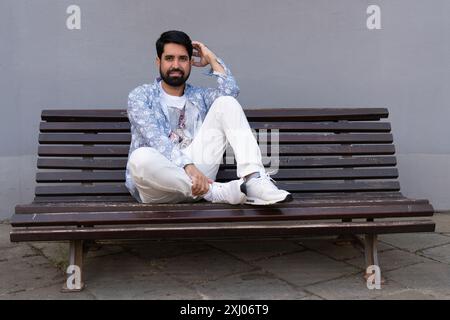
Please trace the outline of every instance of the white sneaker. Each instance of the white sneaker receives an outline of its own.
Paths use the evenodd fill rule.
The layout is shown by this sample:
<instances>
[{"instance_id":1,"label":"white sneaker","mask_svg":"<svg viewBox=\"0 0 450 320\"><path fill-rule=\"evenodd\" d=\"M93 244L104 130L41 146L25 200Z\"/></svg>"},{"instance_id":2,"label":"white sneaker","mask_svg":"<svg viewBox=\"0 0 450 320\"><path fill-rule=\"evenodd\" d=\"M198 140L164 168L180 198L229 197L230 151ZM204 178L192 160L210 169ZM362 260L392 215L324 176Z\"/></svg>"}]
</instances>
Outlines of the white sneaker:
<instances>
[{"instance_id":1,"label":"white sneaker","mask_svg":"<svg viewBox=\"0 0 450 320\"><path fill-rule=\"evenodd\" d=\"M251 179L246 182L247 196L246 204L257 205L267 205L282 202L288 202L293 200L292 195L288 192L284 190L279 189L274 185L275 181L270 177L269 173L261 172L260 177Z\"/></svg>"},{"instance_id":2,"label":"white sneaker","mask_svg":"<svg viewBox=\"0 0 450 320\"><path fill-rule=\"evenodd\" d=\"M239 179L224 183L213 182L210 186L210 190L202 197L209 202L216 203L241 204L245 202L246 198L246 194L242 191L245 191L245 185L243 179Z\"/></svg>"}]
</instances>

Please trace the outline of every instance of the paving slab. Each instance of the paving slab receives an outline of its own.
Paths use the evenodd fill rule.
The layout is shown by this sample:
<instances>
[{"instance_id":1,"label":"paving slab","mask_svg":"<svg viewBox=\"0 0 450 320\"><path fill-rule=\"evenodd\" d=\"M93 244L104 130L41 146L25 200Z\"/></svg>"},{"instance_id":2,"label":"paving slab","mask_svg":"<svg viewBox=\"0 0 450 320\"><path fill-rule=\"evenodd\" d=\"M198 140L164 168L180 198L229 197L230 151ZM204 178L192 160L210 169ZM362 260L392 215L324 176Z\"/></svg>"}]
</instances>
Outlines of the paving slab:
<instances>
[{"instance_id":1,"label":"paving slab","mask_svg":"<svg viewBox=\"0 0 450 320\"><path fill-rule=\"evenodd\" d=\"M64 272L69 264L69 247L68 243L56 242L31 242L27 243L30 247L34 248L43 256L47 258L52 265L60 269Z\"/></svg>"},{"instance_id":2,"label":"paving slab","mask_svg":"<svg viewBox=\"0 0 450 320\"><path fill-rule=\"evenodd\" d=\"M154 273L156 271L149 263L130 254L125 252L119 254L103 256L93 259L86 259L84 262L84 276L87 282L96 279L104 279L108 280L117 279L127 279L135 275L140 275L140 276Z\"/></svg>"},{"instance_id":3,"label":"paving slab","mask_svg":"<svg viewBox=\"0 0 450 320\"><path fill-rule=\"evenodd\" d=\"M364 248L350 244L340 245L335 243L335 239L327 239L303 239L299 241L299 244L311 250L318 252L336 260L342 261L358 257L364 256ZM379 243L378 250L380 252L393 249L393 247L389 245L383 243Z\"/></svg>"},{"instance_id":4,"label":"paving slab","mask_svg":"<svg viewBox=\"0 0 450 320\"><path fill-rule=\"evenodd\" d=\"M434 295L429 293L425 293L418 290L406 289L390 294L386 294L379 297L375 298L375 300L435 300L438 298Z\"/></svg>"},{"instance_id":5,"label":"paving slab","mask_svg":"<svg viewBox=\"0 0 450 320\"><path fill-rule=\"evenodd\" d=\"M66 293L61 293L62 283L39 288L35 288L17 292L12 294L5 295L0 297L1 300L37 300L35 299L44 300L96 300L95 296L86 290L80 292Z\"/></svg>"},{"instance_id":6,"label":"paving slab","mask_svg":"<svg viewBox=\"0 0 450 320\"><path fill-rule=\"evenodd\" d=\"M423 262L430 261L429 259L422 257L412 253L401 250L395 249L378 253L379 262L380 266L382 272L400 268L419 263ZM364 269L366 268L364 256L348 260L346 262L359 268Z\"/></svg>"},{"instance_id":7,"label":"paving slab","mask_svg":"<svg viewBox=\"0 0 450 320\"><path fill-rule=\"evenodd\" d=\"M202 297L192 289L188 288L172 278L162 274L154 273L143 276L135 276L131 277L126 280L122 279L93 279L87 284L86 290L95 295L96 299L105 300L178 300L182 299L197 300Z\"/></svg>"},{"instance_id":8,"label":"paving slab","mask_svg":"<svg viewBox=\"0 0 450 320\"><path fill-rule=\"evenodd\" d=\"M18 246L6 247L2 249L1 250L0 262L7 262L10 260L19 261L23 258L28 258L36 256L40 256L40 253L29 246L25 244L23 244Z\"/></svg>"},{"instance_id":9,"label":"paving slab","mask_svg":"<svg viewBox=\"0 0 450 320\"><path fill-rule=\"evenodd\" d=\"M89 283L86 289L90 292L95 295L96 299L103 300L188 300L200 300L203 298L196 291L187 287L170 277L159 274L153 274L140 279L136 277L128 281L118 280L106 281L94 280L93 283Z\"/></svg>"},{"instance_id":10,"label":"paving slab","mask_svg":"<svg viewBox=\"0 0 450 320\"><path fill-rule=\"evenodd\" d=\"M88 253L87 251L86 259L101 257L114 254L119 254L125 252L125 250L121 245L112 243L95 242L95 243L89 245ZM69 246L66 247L69 248Z\"/></svg>"},{"instance_id":11,"label":"paving slab","mask_svg":"<svg viewBox=\"0 0 450 320\"><path fill-rule=\"evenodd\" d=\"M326 300L316 295L312 294L308 294L308 295L304 297L299 299L300 300Z\"/></svg>"},{"instance_id":12,"label":"paving slab","mask_svg":"<svg viewBox=\"0 0 450 320\"><path fill-rule=\"evenodd\" d=\"M450 264L450 244L445 244L447 245L438 246L433 248L420 251L419 252L420 254L432 259L443 263Z\"/></svg>"},{"instance_id":13,"label":"paving slab","mask_svg":"<svg viewBox=\"0 0 450 320\"><path fill-rule=\"evenodd\" d=\"M237 273L248 272L255 268L228 254L222 252L216 249L211 249L204 251L185 254L170 258L165 258L152 260L152 265L160 269L165 273L190 284L199 283L214 280Z\"/></svg>"},{"instance_id":14,"label":"paving slab","mask_svg":"<svg viewBox=\"0 0 450 320\"><path fill-rule=\"evenodd\" d=\"M248 261L252 261L260 259L264 259L275 256L281 255L287 253L301 251L305 250L305 248L291 241L284 240L262 239L256 240L220 240L208 241L207 243L219 249L226 251L242 260Z\"/></svg>"},{"instance_id":15,"label":"paving slab","mask_svg":"<svg viewBox=\"0 0 450 320\"><path fill-rule=\"evenodd\" d=\"M254 271L252 272L237 274L221 278L217 280L199 284L194 286L197 291L201 294L204 299L237 299L235 300L246 299L256 300L263 299L268 300L291 299L300 299L305 298L309 295L302 290L291 285L275 277L269 273L261 271Z\"/></svg>"},{"instance_id":16,"label":"paving slab","mask_svg":"<svg viewBox=\"0 0 450 320\"><path fill-rule=\"evenodd\" d=\"M173 257L184 254L198 252L212 249L209 246L201 241L191 241L187 240L185 241L135 241L123 242L121 245L125 250L146 260L151 260L161 258L168 258Z\"/></svg>"},{"instance_id":17,"label":"paving slab","mask_svg":"<svg viewBox=\"0 0 450 320\"><path fill-rule=\"evenodd\" d=\"M67 269L69 262L69 242L30 242L29 245L36 249L40 251L42 255L46 257L53 265L59 268L64 271ZM90 247L85 257L86 260L92 259L97 257L124 252L124 250L121 246L113 244L105 244L98 242L91 246Z\"/></svg>"},{"instance_id":18,"label":"paving slab","mask_svg":"<svg viewBox=\"0 0 450 320\"><path fill-rule=\"evenodd\" d=\"M323 282L305 287L304 290L327 300L363 300L374 299L388 294L392 294L400 291L406 289L404 286L395 282L386 280L386 283L381 285L381 289L368 289L367 285L362 273L353 275L343 277L329 281L323 281Z\"/></svg>"},{"instance_id":19,"label":"paving slab","mask_svg":"<svg viewBox=\"0 0 450 320\"><path fill-rule=\"evenodd\" d=\"M422 291L426 290L432 292L440 299L450 296L450 265L436 262L425 262L423 263L416 264L392 271L384 272L385 276L406 287Z\"/></svg>"},{"instance_id":20,"label":"paving slab","mask_svg":"<svg viewBox=\"0 0 450 320\"><path fill-rule=\"evenodd\" d=\"M102 256L87 261L84 268L86 284L86 289L98 299L199 299L200 296L180 282L166 275L162 272L156 269L149 263L131 254L125 252L117 254Z\"/></svg>"},{"instance_id":21,"label":"paving slab","mask_svg":"<svg viewBox=\"0 0 450 320\"><path fill-rule=\"evenodd\" d=\"M20 243L14 243L10 242L10 236L11 226L8 224L4 223L0 223L0 249L12 247L20 245Z\"/></svg>"},{"instance_id":22,"label":"paving slab","mask_svg":"<svg viewBox=\"0 0 450 320\"><path fill-rule=\"evenodd\" d=\"M0 300L3 295L24 291L56 284L62 282L64 278L64 274L56 268L46 259L38 254L29 247L25 245L15 247L1 250L2 256L2 262L0 262Z\"/></svg>"},{"instance_id":23,"label":"paving slab","mask_svg":"<svg viewBox=\"0 0 450 320\"><path fill-rule=\"evenodd\" d=\"M349 265L329 258L325 256L309 250L300 252L289 254L253 262L253 264L292 284L302 287L313 283L340 277L344 275L350 274L361 271L357 268Z\"/></svg>"},{"instance_id":24,"label":"paving slab","mask_svg":"<svg viewBox=\"0 0 450 320\"><path fill-rule=\"evenodd\" d=\"M442 233L450 233L450 212L444 212L440 213L435 213L432 218L432 220L436 222L436 227L435 232Z\"/></svg>"},{"instance_id":25,"label":"paving slab","mask_svg":"<svg viewBox=\"0 0 450 320\"><path fill-rule=\"evenodd\" d=\"M436 246L445 244L450 243L450 238L444 235L436 233L405 233L403 234L387 234L379 236L379 240L392 246L412 252L414 252Z\"/></svg>"}]
</instances>

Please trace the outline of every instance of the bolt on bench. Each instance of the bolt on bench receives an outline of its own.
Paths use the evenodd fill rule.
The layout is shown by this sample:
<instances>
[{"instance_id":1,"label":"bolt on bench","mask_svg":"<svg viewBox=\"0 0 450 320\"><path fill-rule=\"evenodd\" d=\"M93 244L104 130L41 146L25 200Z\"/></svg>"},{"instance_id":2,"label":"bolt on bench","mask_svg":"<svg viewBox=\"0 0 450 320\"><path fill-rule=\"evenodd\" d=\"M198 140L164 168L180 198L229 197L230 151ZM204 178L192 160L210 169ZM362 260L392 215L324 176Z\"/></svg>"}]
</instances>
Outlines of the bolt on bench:
<instances>
[{"instance_id":1,"label":"bolt on bench","mask_svg":"<svg viewBox=\"0 0 450 320\"><path fill-rule=\"evenodd\" d=\"M436 230L433 220L414 218L432 216L435 211L427 200L406 198L400 191L391 125L380 120L389 116L387 108L300 108L278 109L244 110L252 128L259 132L278 133L279 171L273 176L279 187L292 192L295 201L268 206L214 204L203 201L192 204L139 204L131 197L124 185L125 170L131 136L126 110L43 110L40 126L35 197L33 203L17 205L11 221L12 229L10 236L11 242L30 241L70 241L69 263L82 269L83 256L93 240L121 239L228 238L273 237L281 238L309 235L364 235L366 266L378 265L377 250L377 235L389 233L430 232ZM224 162L217 176L217 181L236 179L235 163ZM267 149L273 153L263 159L276 156L277 150L269 145Z\"/></svg>"}]
</instances>

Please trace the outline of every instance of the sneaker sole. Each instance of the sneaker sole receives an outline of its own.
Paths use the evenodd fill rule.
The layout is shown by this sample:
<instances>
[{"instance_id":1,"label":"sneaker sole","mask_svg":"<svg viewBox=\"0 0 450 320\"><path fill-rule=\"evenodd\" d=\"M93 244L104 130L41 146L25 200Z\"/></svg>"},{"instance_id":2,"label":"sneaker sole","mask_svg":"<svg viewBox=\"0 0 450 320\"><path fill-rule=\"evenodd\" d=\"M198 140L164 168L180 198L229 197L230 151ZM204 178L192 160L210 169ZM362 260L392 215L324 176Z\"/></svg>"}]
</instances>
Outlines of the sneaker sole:
<instances>
[{"instance_id":1,"label":"sneaker sole","mask_svg":"<svg viewBox=\"0 0 450 320\"><path fill-rule=\"evenodd\" d=\"M230 204L235 205L244 204L247 199L247 195L244 193L242 191L240 197L239 202L233 203Z\"/></svg>"},{"instance_id":2,"label":"sneaker sole","mask_svg":"<svg viewBox=\"0 0 450 320\"><path fill-rule=\"evenodd\" d=\"M262 200L258 198L247 197L245 204L256 205L261 205L261 206L265 205L269 205L279 203L291 202L293 199L292 194L288 194L285 198L279 200L267 201Z\"/></svg>"}]
</instances>

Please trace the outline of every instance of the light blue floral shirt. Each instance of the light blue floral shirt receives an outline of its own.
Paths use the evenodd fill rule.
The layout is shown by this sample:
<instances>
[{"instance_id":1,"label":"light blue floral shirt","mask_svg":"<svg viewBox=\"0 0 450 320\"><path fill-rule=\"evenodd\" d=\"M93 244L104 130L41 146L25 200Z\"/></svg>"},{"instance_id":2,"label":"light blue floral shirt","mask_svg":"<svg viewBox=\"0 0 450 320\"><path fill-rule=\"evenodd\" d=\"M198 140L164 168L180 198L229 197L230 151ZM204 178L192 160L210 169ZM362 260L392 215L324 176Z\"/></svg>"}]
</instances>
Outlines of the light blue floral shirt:
<instances>
[{"instance_id":1,"label":"light blue floral shirt","mask_svg":"<svg viewBox=\"0 0 450 320\"><path fill-rule=\"evenodd\" d=\"M169 136L171 132L168 110L160 103L161 95L161 89L159 83L162 78L158 78L151 84L144 84L134 89L128 96L128 106L127 110L128 116L131 126L131 131L132 137L129 152L129 157L134 150L143 147L153 147L179 167L183 167L187 164L192 163L191 159L182 153L178 145L170 140ZM198 119L202 122L214 100L221 96L230 96L237 97L239 93L239 89L234 78L229 70L221 59L217 58L217 61L222 65L225 70L225 74L215 72L211 69L206 75L212 76L217 78L217 88L208 88L196 87L186 83L185 92L184 92L190 108L186 110L186 115L188 119ZM131 176L127 164L126 177L126 186L132 195L140 202L142 202L136 188Z\"/></svg>"}]
</instances>

